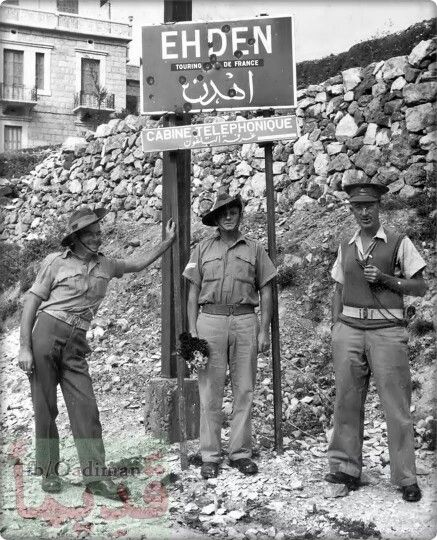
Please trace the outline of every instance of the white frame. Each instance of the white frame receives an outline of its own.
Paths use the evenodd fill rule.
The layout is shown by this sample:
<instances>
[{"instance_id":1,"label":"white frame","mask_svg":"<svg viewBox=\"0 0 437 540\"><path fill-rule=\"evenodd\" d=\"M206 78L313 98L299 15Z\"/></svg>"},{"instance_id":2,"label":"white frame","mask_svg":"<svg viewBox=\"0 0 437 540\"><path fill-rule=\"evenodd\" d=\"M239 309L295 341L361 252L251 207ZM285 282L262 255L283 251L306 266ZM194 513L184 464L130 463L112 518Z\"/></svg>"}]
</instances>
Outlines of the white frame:
<instances>
[{"instance_id":1,"label":"white frame","mask_svg":"<svg viewBox=\"0 0 437 540\"><path fill-rule=\"evenodd\" d=\"M106 51L97 51L93 49L91 50L80 48L75 49L76 54L75 77L75 92L78 93L81 91L81 67L82 59L88 59L99 60L99 80L101 86L106 87L106 61L108 54Z\"/></svg>"},{"instance_id":2,"label":"white frame","mask_svg":"<svg viewBox=\"0 0 437 540\"><path fill-rule=\"evenodd\" d=\"M36 53L44 53L44 89L37 89L38 96L51 96L51 52L54 46L45 44L31 44L14 40L1 39L0 43L1 48L0 61L0 81L3 82L3 62L4 56L3 52L5 49L23 52L23 85L28 88L35 88L35 62Z\"/></svg>"}]
</instances>

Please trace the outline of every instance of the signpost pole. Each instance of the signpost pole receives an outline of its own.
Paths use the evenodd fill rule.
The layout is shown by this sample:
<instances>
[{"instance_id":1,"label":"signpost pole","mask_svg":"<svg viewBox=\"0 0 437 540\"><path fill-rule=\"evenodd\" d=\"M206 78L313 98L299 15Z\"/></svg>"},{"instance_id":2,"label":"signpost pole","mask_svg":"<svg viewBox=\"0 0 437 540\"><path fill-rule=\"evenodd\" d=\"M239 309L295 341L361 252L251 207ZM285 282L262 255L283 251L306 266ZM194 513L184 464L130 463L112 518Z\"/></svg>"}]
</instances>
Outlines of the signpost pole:
<instances>
[{"instance_id":1,"label":"signpost pole","mask_svg":"<svg viewBox=\"0 0 437 540\"><path fill-rule=\"evenodd\" d=\"M174 214L172 206L174 200L177 205L179 219L177 223L178 231L177 245L180 268L184 268L188 261L190 241L191 198L190 193L190 174L191 154L189 150L163 152L162 208L162 226L164 231L167 220ZM181 275L179 275L181 290L181 313L175 314L173 299L173 288L174 284L172 258L170 251L165 251L162 260L162 301L161 316L162 322L161 345L161 376L167 378L175 378L177 374L177 368L173 353L176 347L175 322L175 316L182 317L182 328L186 328L186 316L185 309L187 294L187 287ZM164 5L164 22L191 20L191 1L181 1L165 0ZM165 119L165 125L181 125L190 123L190 116L185 114L178 119L173 114ZM173 196L176 189L177 197Z\"/></svg>"},{"instance_id":2,"label":"signpost pole","mask_svg":"<svg viewBox=\"0 0 437 540\"><path fill-rule=\"evenodd\" d=\"M179 429L180 457L182 470L188 469L187 440L186 417L185 375L185 362L176 349L171 352L177 367L178 405ZM173 296L174 304L176 341L182 330L182 314L183 308L181 303L183 300L181 293L181 279L180 281L181 272L179 243L178 241L173 244L172 249L173 285ZM173 194L174 198L172 202L173 210L173 219L179 224L178 197L178 189L174 189Z\"/></svg>"},{"instance_id":3,"label":"signpost pole","mask_svg":"<svg viewBox=\"0 0 437 540\"><path fill-rule=\"evenodd\" d=\"M273 312L271 324L272 350L273 386L274 402L274 423L275 449L279 455L283 453L282 414L281 366L280 355L279 324L277 282L275 277L271 282L272 286L272 296ZM271 260L276 265L277 261L276 252L275 213L274 188L273 181L273 171L272 142L268 142L264 143L265 157L266 190L267 208L268 251Z\"/></svg>"},{"instance_id":4,"label":"signpost pole","mask_svg":"<svg viewBox=\"0 0 437 540\"><path fill-rule=\"evenodd\" d=\"M163 205L162 211L163 227L172 214L178 228L178 235L170 253L163 258L162 275L162 344L161 349L162 355L161 374L165 377L173 377L177 374L180 449L181 469L187 469L188 463L186 441L187 437L186 428L185 386L184 382L185 374L185 362L176 351L178 338L181 332L186 326L186 317L185 308L187 296L187 290L180 271L187 264L189 254L191 209L190 184L190 172L191 152L187 150L165 151L163 157L163 189L162 193ZM171 1L164 1L164 22L191 20L191 1ZM177 118L172 114L166 121L167 125L181 125L190 123L190 115L184 114Z\"/></svg>"}]
</instances>

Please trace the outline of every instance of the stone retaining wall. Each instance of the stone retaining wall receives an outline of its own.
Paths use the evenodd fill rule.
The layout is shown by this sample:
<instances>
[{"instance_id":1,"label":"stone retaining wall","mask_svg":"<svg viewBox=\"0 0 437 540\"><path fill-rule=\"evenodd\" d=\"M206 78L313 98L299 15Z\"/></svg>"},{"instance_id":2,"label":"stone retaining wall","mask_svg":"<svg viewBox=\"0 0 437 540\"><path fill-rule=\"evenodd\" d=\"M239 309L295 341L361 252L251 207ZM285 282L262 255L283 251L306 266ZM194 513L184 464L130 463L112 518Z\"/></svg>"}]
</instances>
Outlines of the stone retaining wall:
<instances>
[{"instance_id":1,"label":"stone retaining wall","mask_svg":"<svg viewBox=\"0 0 437 540\"><path fill-rule=\"evenodd\" d=\"M301 132L299 140L276 142L273 148L273 168L278 214L317 203L330 206L341 204L345 197L342 186L359 181L381 182L389 187L391 192L407 199L425 188L429 193L433 189L436 155L435 101L437 92L436 40L421 41L408 56L399 56L364 67L351 68L324 82L299 91L297 113ZM4 207L4 218L0 228L1 238L19 242L42 235L45 225L83 204L102 205L111 208L110 219L119 217L144 223L161 220L161 198L162 156L158 153L144 154L141 147L140 131L144 126L153 127L159 124L144 117L129 116L123 120L113 119L83 139L68 139L61 150L50 155L27 176L9 181L0 181L0 193ZM231 193L239 190L247 203L246 212L255 212L265 208L264 150L255 143L192 151L192 210L197 214L203 212L202 200L220 187L227 186ZM198 117L199 122L214 122L230 119L230 115Z\"/></svg>"}]
</instances>

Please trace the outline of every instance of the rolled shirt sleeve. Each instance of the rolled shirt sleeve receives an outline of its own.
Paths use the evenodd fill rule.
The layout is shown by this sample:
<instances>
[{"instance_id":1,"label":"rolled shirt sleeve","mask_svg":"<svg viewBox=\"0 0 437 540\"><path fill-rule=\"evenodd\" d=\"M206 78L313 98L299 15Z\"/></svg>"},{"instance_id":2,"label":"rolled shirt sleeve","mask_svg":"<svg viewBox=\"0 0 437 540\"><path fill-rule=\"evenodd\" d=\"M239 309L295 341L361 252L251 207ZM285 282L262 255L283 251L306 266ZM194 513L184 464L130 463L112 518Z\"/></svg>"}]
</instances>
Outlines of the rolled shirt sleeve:
<instances>
[{"instance_id":1,"label":"rolled shirt sleeve","mask_svg":"<svg viewBox=\"0 0 437 540\"><path fill-rule=\"evenodd\" d=\"M38 273L33 284L29 290L29 291L45 301L49 298L51 291L54 279L52 268L52 264L55 257L51 253L42 262Z\"/></svg>"},{"instance_id":2,"label":"rolled shirt sleeve","mask_svg":"<svg viewBox=\"0 0 437 540\"><path fill-rule=\"evenodd\" d=\"M341 262L342 259L341 246L339 246L337 254L337 257L333 265L331 272L331 277L337 282L343 285L344 283L344 275Z\"/></svg>"},{"instance_id":3,"label":"rolled shirt sleeve","mask_svg":"<svg viewBox=\"0 0 437 540\"><path fill-rule=\"evenodd\" d=\"M190 259L185 268L183 272L183 276L189 281L199 287L201 289L202 279L199 256L200 258L200 249L198 244L192 252Z\"/></svg>"},{"instance_id":4,"label":"rolled shirt sleeve","mask_svg":"<svg viewBox=\"0 0 437 540\"><path fill-rule=\"evenodd\" d=\"M257 248L256 265L257 283L260 290L263 287L271 280L277 275L277 271L273 263L262 245L258 243Z\"/></svg>"},{"instance_id":5,"label":"rolled shirt sleeve","mask_svg":"<svg viewBox=\"0 0 437 540\"><path fill-rule=\"evenodd\" d=\"M413 276L418 272L426 267L426 263L425 262L411 240L407 237L404 237L399 247L397 260L400 268L402 275L409 279Z\"/></svg>"},{"instance_id":6,"label":"rolled shirt sleeve","mask_svg":"<svg viewBox=\"0 0 437 540\"><path fill-rule=\"evenodd\" d=\"M107 260L108 268L109 273L111 278L120 278L124 275L125 271L126 264L124 260L120 259L113 259L109 258L105 260Z\"/></svg>"}]
</instances>

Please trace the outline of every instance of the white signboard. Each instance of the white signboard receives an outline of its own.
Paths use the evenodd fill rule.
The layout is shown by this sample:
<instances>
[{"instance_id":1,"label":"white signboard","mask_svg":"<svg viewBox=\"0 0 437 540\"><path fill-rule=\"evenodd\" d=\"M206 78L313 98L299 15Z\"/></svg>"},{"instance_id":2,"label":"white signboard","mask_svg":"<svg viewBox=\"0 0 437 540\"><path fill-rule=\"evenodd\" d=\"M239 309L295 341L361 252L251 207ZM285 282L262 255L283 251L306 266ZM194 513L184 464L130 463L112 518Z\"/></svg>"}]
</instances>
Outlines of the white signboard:
<instances>
[{"instance_id":1,"label":"white signboard","mask_svg":"<svg viewBox=\"0 0 437 540\"><path fill-rule=\"evenodd\" d=\"M252 143L296 138L299 136L296 116L273 116L271 117L260 117L248 120L227 121L204 124L173 126L151 129L145 129L141 132L143 152L151 152L184 149L192 149L204 147Z\"/></svg>"}]
</instances>

